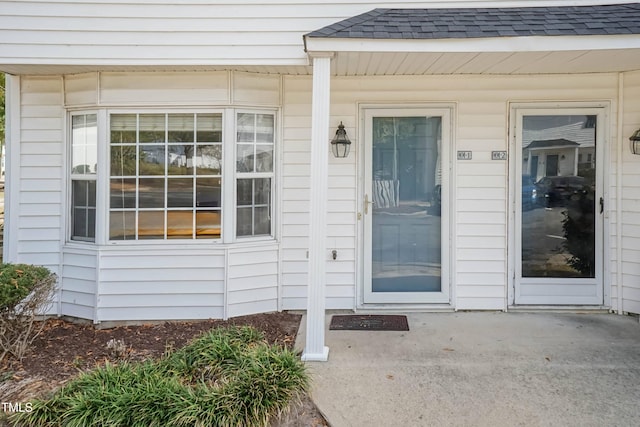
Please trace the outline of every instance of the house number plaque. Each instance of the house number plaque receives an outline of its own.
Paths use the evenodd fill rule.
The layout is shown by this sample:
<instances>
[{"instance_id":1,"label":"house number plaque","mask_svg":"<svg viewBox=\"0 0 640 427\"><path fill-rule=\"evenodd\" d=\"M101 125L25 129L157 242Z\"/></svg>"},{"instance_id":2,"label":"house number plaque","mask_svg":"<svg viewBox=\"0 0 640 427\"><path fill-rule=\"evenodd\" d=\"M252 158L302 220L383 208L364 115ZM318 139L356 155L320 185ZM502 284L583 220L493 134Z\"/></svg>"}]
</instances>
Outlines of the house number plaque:
<instances>
[{"instance_id":1,"label":"house number plaque","mask_svg":"<svg viewBox=\"0 0 640 427\"><path fill-rule=\"evenodd\" d=\"M472 151L457 151L457 159L460 160L471 160L472 158Z\"/></svg>"},{"instance_id":2,"label":"house number plaque","mask_svg":"<svg viewBox=\"0 0 640 427\"><path fill-rule=\"evenodd\" d=\"M507 160L507 151L493 151L491 152L492 156L492 160Z\"/></svg>"}]
</instances>

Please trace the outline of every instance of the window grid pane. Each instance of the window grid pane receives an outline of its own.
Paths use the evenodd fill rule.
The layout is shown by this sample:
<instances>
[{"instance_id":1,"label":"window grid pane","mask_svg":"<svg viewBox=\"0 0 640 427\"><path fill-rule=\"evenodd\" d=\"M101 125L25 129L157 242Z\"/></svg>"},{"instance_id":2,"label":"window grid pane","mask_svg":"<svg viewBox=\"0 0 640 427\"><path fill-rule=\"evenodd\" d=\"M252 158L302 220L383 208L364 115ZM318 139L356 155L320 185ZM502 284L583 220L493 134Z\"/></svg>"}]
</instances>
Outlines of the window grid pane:
<instances>
[{"instance_id":1,"label":"window grid pane","mask_svg":"<svg viewBox=\"0 0 640 427\"><path fill-rule=\"evenodd\" d=\"M222 159L222 113L184 113L170 114L112 114L110 120L111 149L110 198L110 240L122 240L220 238Z\"/></svg>"},{"instance_id":2,"label":"window grid pane","mask_svg":"<svg viewBox=\"0 0 640 427\"><path fill-rule=\"evenodd\" d=\"M273 160L275 125L275 117L271 114L238 113L237 118L236 145L236 171L240 173L265 172L273 172Z\"/></svg>"},{"instance_id":3,"label":"window grid pane","mask_svg":"<svg viewBox=\"0 0 640 427\"><path fill-rule=\"evenodd\" d=\"M97 118L96 114L91 114L87 115L77 115L72 117L72 169L71 173L74 175L95 175L97 167Z\"/></svg>"},{"instance_id":4,"label":"window grid pane","mask_svg":"<svg viewBox=\"0 0 640 427\"><path fill-rule=\"evenodd\" d=\"M72 239L77 240L88 240L93 241L95 237L95 214L96 210L95 203L96 181L90 180L73 180L72 183Z\"/></svg>"},{"instance_id":5,"label":"window grid pane","mask_svg":"<svg viewBox=\"0 0 640 427\"><path fill-rule=\"evenodd\" d=\"M253 178L251 179L239 179L237 182L237 207L236 211L237 217L236 233L238 237L247 236L259 236L271 234L271 178Z\"/></svg>"}]
</instances>

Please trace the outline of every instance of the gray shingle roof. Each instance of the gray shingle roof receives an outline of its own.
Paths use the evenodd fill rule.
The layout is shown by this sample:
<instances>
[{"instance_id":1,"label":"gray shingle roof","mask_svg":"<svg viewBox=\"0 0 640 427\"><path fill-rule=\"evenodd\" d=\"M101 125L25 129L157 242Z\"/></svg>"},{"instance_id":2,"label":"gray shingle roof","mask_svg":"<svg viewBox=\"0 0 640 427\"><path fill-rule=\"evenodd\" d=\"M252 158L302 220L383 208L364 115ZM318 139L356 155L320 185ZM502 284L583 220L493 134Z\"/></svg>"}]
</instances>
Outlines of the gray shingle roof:
<instances>
[{"instance_id":1,"label":"gray shingle roof","mask_svg":"<svg viewBox=\"0 0 640 427\"><path fill-rule=\"evenodd\" d=\"M377 9L339 22L307 34L308 37L334 38L403 39L479 38L484 37L539 36L617 35L626 34L640 34L640 3L610 5L535 7L503 8L456 8L434 9Z\"/></svg>"},{"instance_id":2,"label":"gray shingle roof","mask_svg":"<svg viewBox=\"0 0 640 427\"><path fill-rule=\"evenodd\" d=\"M526 148L529 149L537 148L562 147L576 147L581 145L576 142L565 139L554 139L552 140L536 140L531 142Z\"/></svg>"}]
</instances>

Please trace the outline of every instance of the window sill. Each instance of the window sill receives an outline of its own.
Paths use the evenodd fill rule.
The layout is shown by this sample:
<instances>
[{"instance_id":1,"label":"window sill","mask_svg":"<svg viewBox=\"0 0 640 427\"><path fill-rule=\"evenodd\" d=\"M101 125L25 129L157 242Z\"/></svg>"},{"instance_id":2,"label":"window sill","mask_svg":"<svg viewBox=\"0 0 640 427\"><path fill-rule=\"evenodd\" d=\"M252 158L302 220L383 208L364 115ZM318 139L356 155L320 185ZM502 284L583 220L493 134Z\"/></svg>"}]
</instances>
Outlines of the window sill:
<instances>
[{"instance_id":1,"label":"window sill","mask_svg":"<svg viewBox=\"0 0 640 427\"><path fill-rule=\"evenodd\" d=\"M182 239L134 240L109 241L104 244L100 244L96 242L69 240L63 245L63 248L82 249L99 249L125 247L129 248L138 247L186 247L192 248L197 247L204 247L227 248L251 246L274 245L279 244L279 241L269 235L268 237L252 237L242 238L230 243L223 243L221 239Z\"/></svg>"}]
</instances>

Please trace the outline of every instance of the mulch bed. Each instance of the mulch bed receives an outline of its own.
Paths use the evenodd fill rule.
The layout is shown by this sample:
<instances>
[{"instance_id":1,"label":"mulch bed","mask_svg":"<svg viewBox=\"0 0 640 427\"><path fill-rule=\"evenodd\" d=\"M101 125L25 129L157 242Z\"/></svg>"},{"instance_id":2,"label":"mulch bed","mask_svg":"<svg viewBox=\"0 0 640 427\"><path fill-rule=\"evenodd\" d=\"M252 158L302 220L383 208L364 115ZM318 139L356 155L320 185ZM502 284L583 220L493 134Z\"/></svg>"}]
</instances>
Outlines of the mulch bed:
<instances>
[{"instance_id":1,"label":"mulch bed","mask_svg":"<svg viewBox=\"0 0 640 427\"><path fill-rule=\"evenodd\" d=\"M161 357L168 352L179 348L198 335L213 328L229 325L250 325L263 332L267 342L293 348L301 317L300 315L287 313L269 313L234 318L227 321L213 320L186 322L166 322L133 326L123 326L107 329L96 329L94 325L71 322L59 319L47 319L44 329L32 344L32 349L21 362L15 360L0 362L0 394L2 402L25 402L32 398L43 395L61 386L80 372L89 370L106 362L115 363L122 360L137 361ZM290 417L275 425L282 426L324 426L328 425L310 400L306 398L299 407L294 409ZM112 339L124 341L127 349L124 356L119 357L107 348L107 342Z\"/></svg>"}]
</instances>

